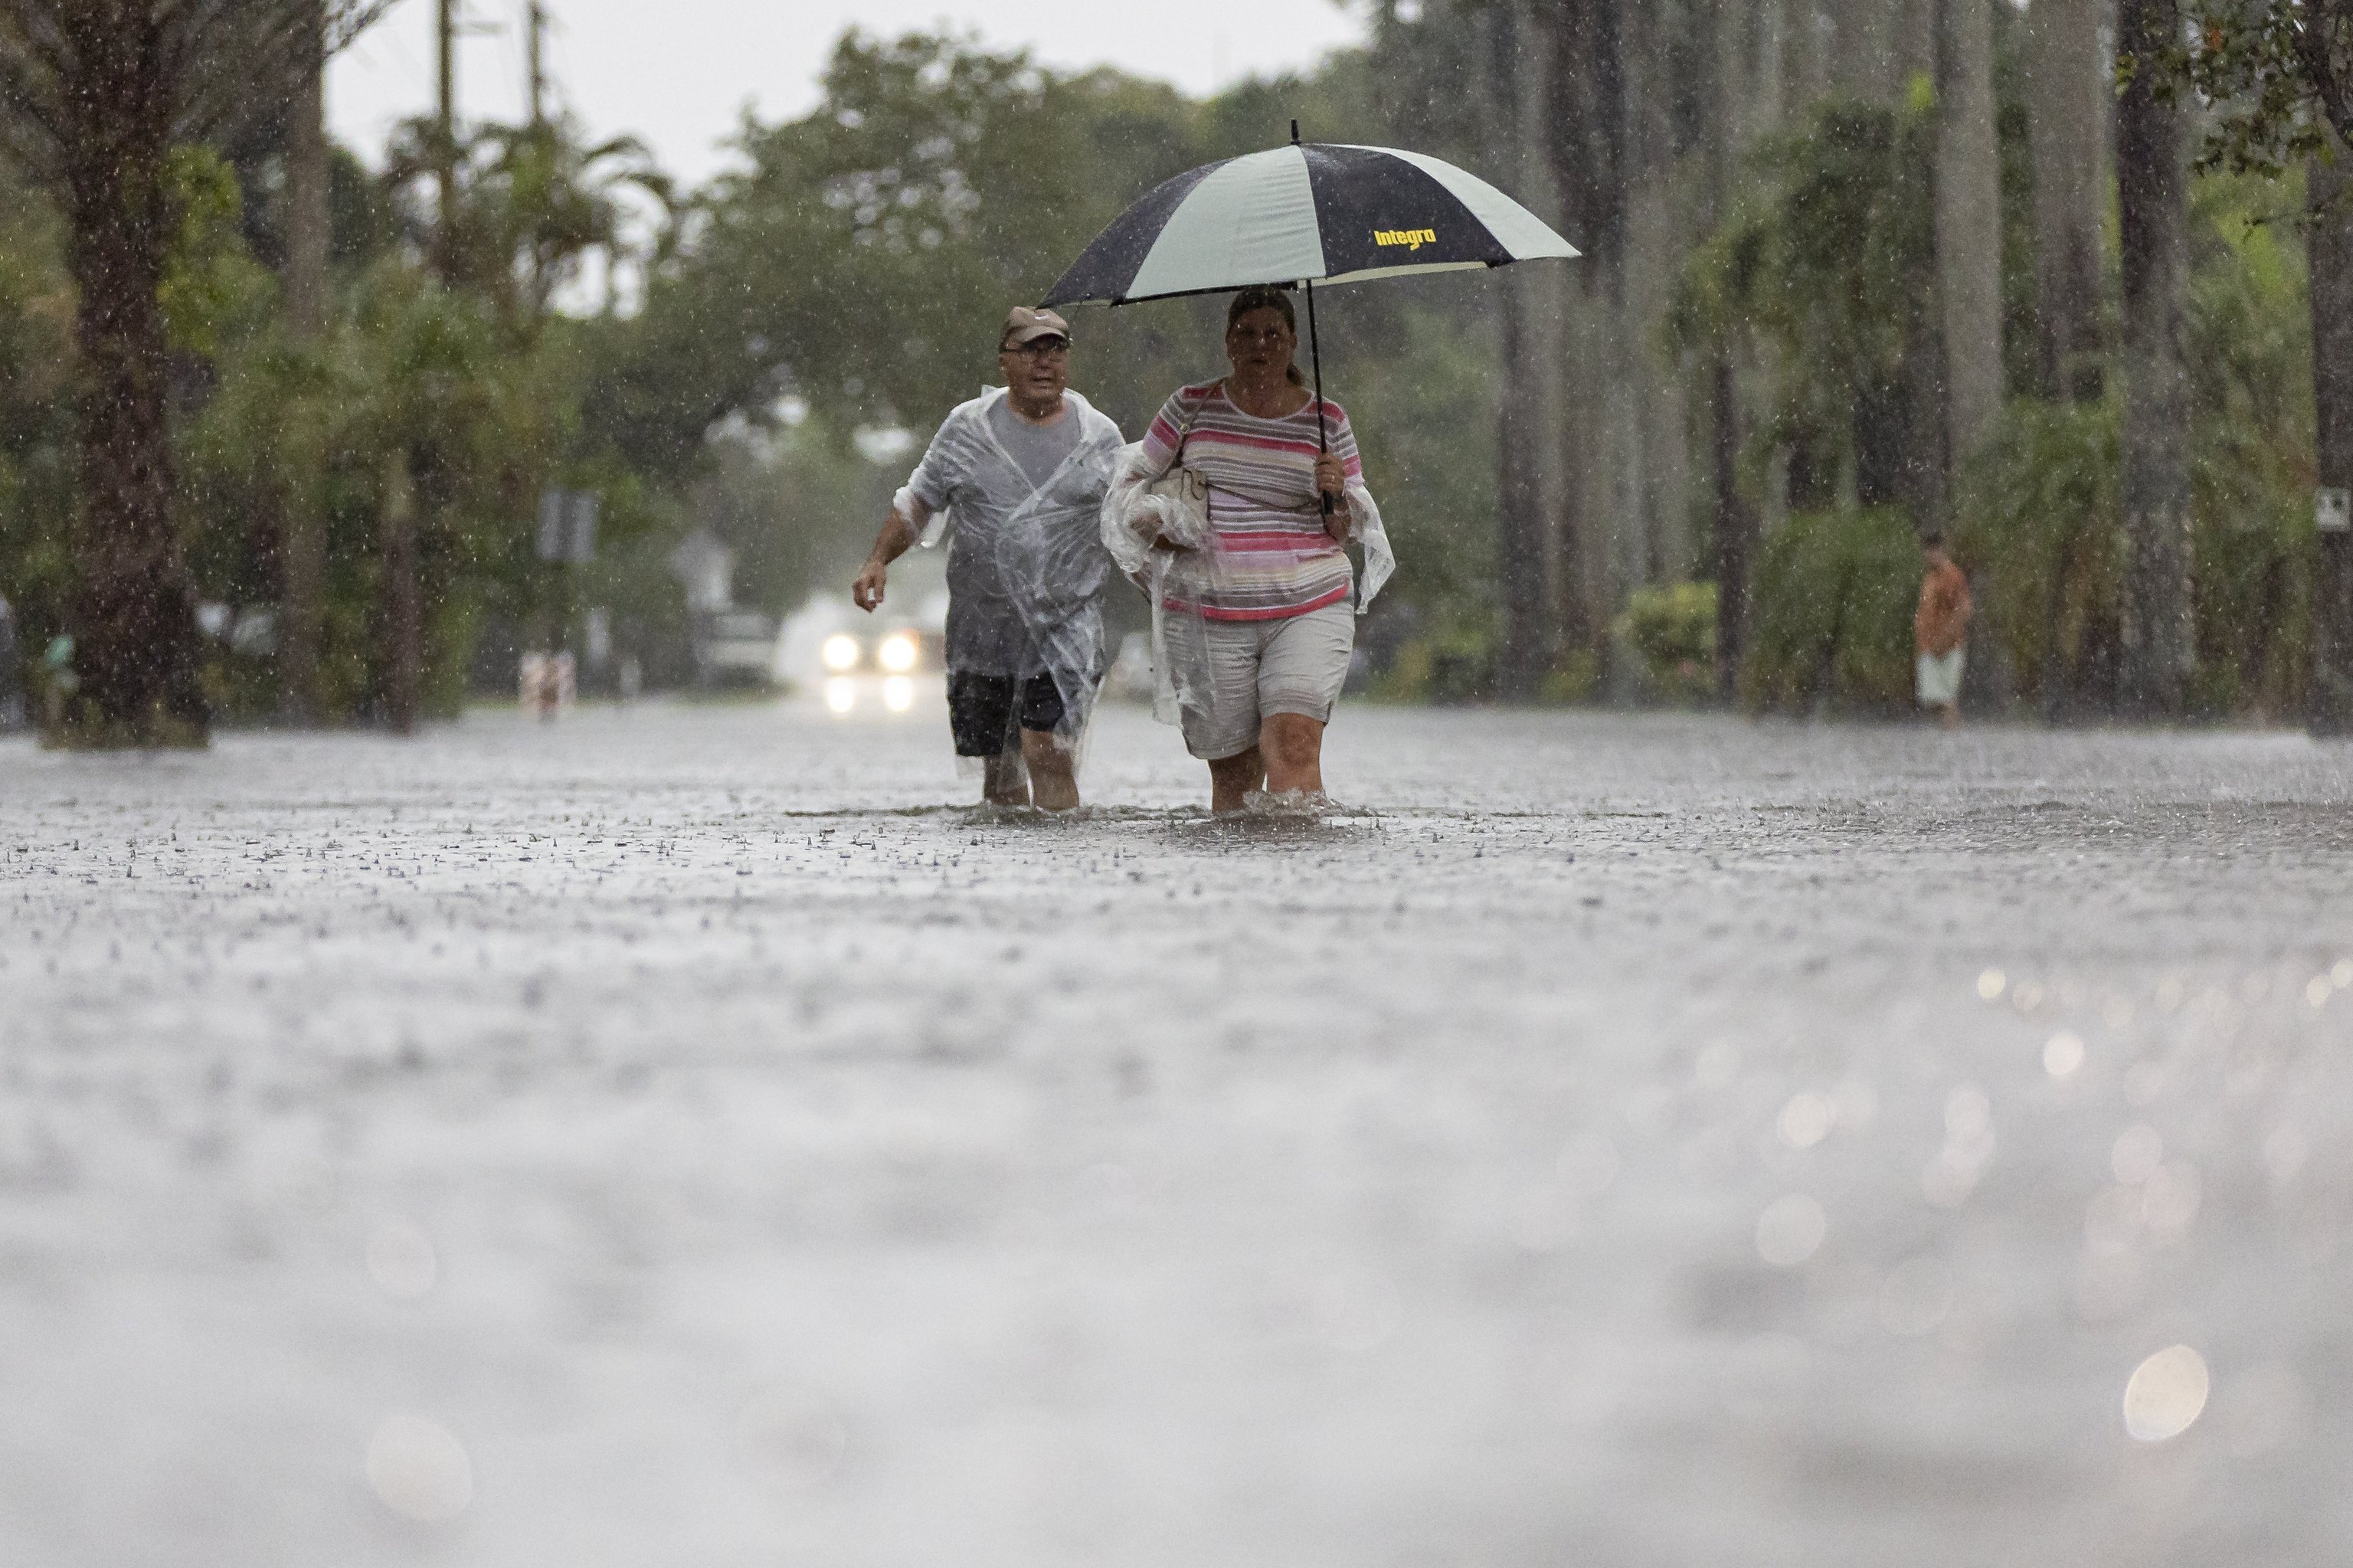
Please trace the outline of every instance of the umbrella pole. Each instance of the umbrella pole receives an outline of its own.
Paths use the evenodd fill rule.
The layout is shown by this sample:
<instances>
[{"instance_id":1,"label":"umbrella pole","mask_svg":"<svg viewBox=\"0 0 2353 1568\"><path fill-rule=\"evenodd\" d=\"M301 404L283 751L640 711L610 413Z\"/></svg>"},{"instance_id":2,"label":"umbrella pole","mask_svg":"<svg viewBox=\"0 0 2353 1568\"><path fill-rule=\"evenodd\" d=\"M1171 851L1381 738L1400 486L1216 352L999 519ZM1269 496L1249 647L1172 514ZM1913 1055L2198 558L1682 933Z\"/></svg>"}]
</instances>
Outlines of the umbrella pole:
<instances>
[{"instance_id":1,"label":"umbrella pole","mask_svg":"<svg viewBox=\"0 0 2353 1568\"><path fill-rule=\"evenodd\" d=\"M1303 281L1310 332L1311 356L1314 376L1314 388L1318 423L1319 452L1328 452L1328 436L1321 387L1320 346L1317 340L1312 280ZM1320 493L1323 514L1329 517L1336 508L1329 493Z\"/></svg>"}]
</instances>

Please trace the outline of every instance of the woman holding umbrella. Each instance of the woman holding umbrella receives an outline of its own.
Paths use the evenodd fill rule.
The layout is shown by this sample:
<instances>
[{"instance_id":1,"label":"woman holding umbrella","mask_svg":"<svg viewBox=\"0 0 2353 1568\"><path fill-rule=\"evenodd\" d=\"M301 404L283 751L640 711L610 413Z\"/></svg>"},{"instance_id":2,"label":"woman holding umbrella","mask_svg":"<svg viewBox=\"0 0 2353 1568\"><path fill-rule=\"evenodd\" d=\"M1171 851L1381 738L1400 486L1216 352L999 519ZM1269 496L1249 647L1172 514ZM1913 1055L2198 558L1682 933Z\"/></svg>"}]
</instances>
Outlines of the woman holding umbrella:
<instances>
[{"instance_id":1,"label":"woman holding umbrella","mask_svg":"<svg viewBox=\"0 0 2353 1568\"><path fill-rule=\"evenodd\" d=\"M1321 743L1349 668L1354 636L1355 577L1345 548L1359 511L1377 528L1348 417L1336 404L1311 397L1294 360L1299 337L1292 301L1278 288L1253 287L1236 293L1229 307L1224 345L1231 371L1217 382L1177 389L1151 423L1134 477L1148 482L1181 462L1207 480L1208 529L1198 570L1184 574L1165 612L1199 618L1200 670L1180 721L1188 749L1209 765L1214 811L1239 810L1253 791L1310 800L1322 795Z\"/></svg>"},{"instance_id":2,"label":"woman holding umbrella","mask_svg":"<svg viewBox=\"0 0 2353 1568\"><path fill-rule=\"evenodd\" d=\"M1210 763L1216 809L1237 810L1250 790L1320 793L1320 744L1353 649L1349 608L1365 609L1393 565L1344 413L1324 397L1315 333L1315 287L1421 274L1486 270L1532 260L1575 258L1576 249L1517 203L1463 169L1402 149L1303 143L1294 121L1290 145L1210 163L1162 182L1101 232L1048 292L1047 306L1094 301L1115 305L1240 289L1229 312L1226 345L1233 373L1213 385L1181 389L1164 408L1145 442L1127 450L1103 508L1103 538L1115 562L1154 596L1158 714L1183 725L1189 749ZM1303 287L1314 387L1309 393L1292 359L1299 334L1284 284ZM1364 546L1364 582L1357 595L1343 545L1353 538Z\"/></svg>"}]
</instances>

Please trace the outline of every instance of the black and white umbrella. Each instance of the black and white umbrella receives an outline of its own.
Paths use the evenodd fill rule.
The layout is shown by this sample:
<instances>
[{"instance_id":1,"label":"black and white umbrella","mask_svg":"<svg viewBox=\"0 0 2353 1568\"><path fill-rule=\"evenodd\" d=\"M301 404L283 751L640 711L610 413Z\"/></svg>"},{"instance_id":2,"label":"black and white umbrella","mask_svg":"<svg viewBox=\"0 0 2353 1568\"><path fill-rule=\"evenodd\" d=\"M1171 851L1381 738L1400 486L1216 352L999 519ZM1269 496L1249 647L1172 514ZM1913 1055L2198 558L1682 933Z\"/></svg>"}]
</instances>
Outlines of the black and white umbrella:
<instances>
[{"instance_id":1,"label":"black and white umbrella","mask_svg":"<svg viewBox=\"0 0 2353 1568\"><path fill-rule=\"evenodd\" d=\"M1433 272L1492 268L1542 258L1575 259L1580 252L1525 207L1484 181L1439 159L1396 148L1300 143L1295 122L1291 144L1202 165L1159 185L1105 228L1048 292L1041 304L1130 302L1266 285L1303 287L1320 408L1320 349L1315 343L1314 286Z\"/></svg>"},{"instance_id":2,"label":"black and white umbrella","mask_svg":"<svg viewBox=\"0 0 2353 1568\"><path fill-rule=\"evenodd\" d=\"M1481 179L1439 159L1394 148L1297 143L1203 165L1164 182L1121 215L1092 242L1040 302L1046 305L1096 302L1113 304L1263 285L1331 284L1425 272L1490 268L1541 258L1576 258L1577 250L1528 210Z\"/></svg>"}]
</instances>

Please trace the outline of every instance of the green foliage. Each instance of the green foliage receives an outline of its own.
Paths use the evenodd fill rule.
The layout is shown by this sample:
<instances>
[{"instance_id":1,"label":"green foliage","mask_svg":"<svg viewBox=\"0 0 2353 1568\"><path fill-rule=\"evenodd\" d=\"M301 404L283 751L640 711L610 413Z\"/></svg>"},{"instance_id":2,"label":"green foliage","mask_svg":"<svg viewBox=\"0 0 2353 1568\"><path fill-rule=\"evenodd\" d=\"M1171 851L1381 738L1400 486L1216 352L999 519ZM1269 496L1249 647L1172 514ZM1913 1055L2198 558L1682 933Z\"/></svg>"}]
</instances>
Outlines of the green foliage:
<instances>
[{"instance_id":1,"label":"green foliage","mask_svg":"<svg viewBox=\"0 0 2353 1568\"><path fill-rule=\"evenodd\" d=\"M2283 715L2295 711L2310 663L2310 588L2316 548L2309 522L2313 431L2309 324L2301 249L2270 217L2296 206L2297 183L2210 175L2193 185L2193 271L2188 328L2193 407L2192 496L2198 703L2206 713ZM2048 715L2107 705L2115 693L2125 553L2119 492L2119 411L2114 403L2057 408L2021 399L2010 407L1960 484L1955 554L1974 574L1980 609L2007 655L2021 698Z\"/></svg>"},{"instance_id":2,"label":"green foliage","mask_svg":"<svg viewBox=\"0 0 2353 1568\"><path fill-rule=\"evenodd\" d=\"M1684 582L1635 590L1612 629L1613 639L1631 648L1640 657L1649 694L1653 700L1682 704L1704 701L1713 693L1717 609L1716 586L1709 582Z\"/></svg>"},{"instance_id":3,"label":"green foliage","mask_svg":"<svg viewBox=\"0 0 2353 1568\"><path fill-rule=\"evenodd\" d=\"M219 353L224 334L252 326L265 316L275 297L274 279L249 256L241 230L242 199L236 174L226 159L206 145L182 145L171 151L164 172L175 222L173 242L157 291L170 344L175 349L207 357Z\"/></svg>"},{"instance_id":4,"label":"green foliage","mask_svg":"<svg viewBox=\"0 0 2353 1568\"><path fill-rule=\"evenodd\" d=\"M1751 646L1740 681L1744 698L1752 707L1794 711L1895 712L1910 705L1914 676L1913 618L1922 570L1916 533L1900 508L1876 508L1795 514L1767 540L1757 576Z\"/></svg>"},{"instance_id":5,"label":"green foliage","mask_svg":"<svg viewBox=\"0 0 2353 1568\"><path fill-rule=\"evenodd\" d=\"M73 293L63 269L58 225L47 200L14 184L0 166L0 588L19 619L21 653L30 662L62 627L70 564L69 535L75 471L72 449Z\"/></svg>"},{"instance_id":6,"label":"green foliage","mask_svg":"<svg viewBox=\"0 0 2353 1568\"><path fill-rule=\"evenodd\" d=\"M2120 75L2153 72L2170 89L2189 88L2206 102L2200 166L2275 175L2327 146L2330 122L2344 143L2353 143L2353 4L2347 0L2184 0L2182 42L2154 59L2120 59Z\"/></svg>"},{"instance_id":7,"label":"green foliage","mask_svg":"<svg viewBox=\"0 0 2353 1568\"><path fill-rule=\"evenodd\" d=\"M2119 495L2120 429L2118 410L2113 399L2100 404L2050 405L2022 399L2008 408L1962 482L1953 552L1972 577L1979 612L2004 651L2019 694L2043 712L2057 713L2078 702L2105 704L2113 696L2125 555Z\"/></svg>"},{"instance_id":8,"label":"green foliage","mask_svg":"<svg viewBox=\"0 0 2353 1568\"><path fill-rule=\"evenodd\" d=\"M1866 494L1881 490L1892 447L1899 446L1903 385L1935 298L1933 178L1934 103L1916 95L1904 107L1833 100L1823 102L1799 132L1765 143L1755 157L1756 191L1687 262L1667 317L1668 338L1676 347L1735 349L1770 344L1787 364L1780 408L1758 441L1795 446L1820 494L1841 471L1858 473Z\"/></svg>"}]
</instances>

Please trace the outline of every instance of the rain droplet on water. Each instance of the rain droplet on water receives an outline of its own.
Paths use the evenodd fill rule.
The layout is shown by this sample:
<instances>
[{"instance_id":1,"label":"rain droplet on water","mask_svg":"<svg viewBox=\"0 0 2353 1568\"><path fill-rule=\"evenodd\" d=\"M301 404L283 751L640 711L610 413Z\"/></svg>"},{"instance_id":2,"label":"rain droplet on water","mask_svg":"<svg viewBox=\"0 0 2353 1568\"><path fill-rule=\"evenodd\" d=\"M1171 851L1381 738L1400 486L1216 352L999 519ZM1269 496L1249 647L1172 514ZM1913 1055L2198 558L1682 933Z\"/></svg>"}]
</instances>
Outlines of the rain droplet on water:
<instances>
[{"instance_id":1,"label":"rain droplet on water","mask_svg":"<svg viewBox=\"0 0 2353 1568\"><path fill-rule=\"evenodd\" d=\"M416 1299L430 1292L438 1278L438 1257L430 1237L419 1226L406 1221L392 1221L379 1226L369 1238L366 1248L366 1266L373 1280L388 1294L405 1299Z\"/></svg>"},{"instance_id":2,"label":"rain droplet on water","mask_svg":"<svg viewBox=\"0 0 2353 1568\"><path fill-rule=\"evenodd\" d=\"M734 1429L738 1448L745 1462L762 1478L796 1489L813 1487L829 1478L838 1470L850 1441L845 1421L827 1404L794 1391L771 1388L751 1397L738 1414Z\"/></svg>"}]
</instances>

